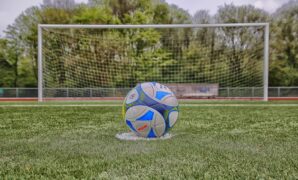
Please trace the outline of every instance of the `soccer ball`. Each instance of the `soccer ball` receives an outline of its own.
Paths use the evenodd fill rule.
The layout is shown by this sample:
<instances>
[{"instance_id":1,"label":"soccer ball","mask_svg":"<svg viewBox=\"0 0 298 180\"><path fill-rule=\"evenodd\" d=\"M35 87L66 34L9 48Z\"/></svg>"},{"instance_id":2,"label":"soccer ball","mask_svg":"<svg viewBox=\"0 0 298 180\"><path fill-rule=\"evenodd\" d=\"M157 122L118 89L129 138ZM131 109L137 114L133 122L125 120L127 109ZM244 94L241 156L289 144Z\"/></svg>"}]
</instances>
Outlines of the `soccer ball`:
<instances>
[{"instance_id":1,"label":"soccer ball","mask_svg":"<svg viewBox=\"0 0 298 180\"><path fill-rule=\"evenodd\" d=\"M178 102L175 96L171 90L167 87L161 84L154 82L145 82L138 85L129 92L124 101L123 108L123 114L125 121L127 125L136 135L149 138L153 138L162 136L172 128L176 122L178 118Z\"/></svg>"}]
</instances>

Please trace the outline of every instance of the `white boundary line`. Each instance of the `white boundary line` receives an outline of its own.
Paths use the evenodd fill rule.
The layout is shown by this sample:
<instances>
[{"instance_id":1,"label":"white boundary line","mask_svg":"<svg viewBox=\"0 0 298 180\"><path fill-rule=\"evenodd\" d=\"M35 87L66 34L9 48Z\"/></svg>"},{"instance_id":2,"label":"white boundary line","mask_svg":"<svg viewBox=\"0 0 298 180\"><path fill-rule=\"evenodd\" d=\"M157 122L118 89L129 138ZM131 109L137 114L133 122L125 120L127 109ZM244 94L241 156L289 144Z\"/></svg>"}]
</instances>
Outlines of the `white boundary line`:
<instances>
[{"instance_id":1,"label":"white boundary line","mask_svg":"<svg viewBox=\"0 0 298 180\"><path fill-rule=\"evenodd\" d=\"M291 106L295 107L297 106L298 108L298 104L184 104L179 106L186 107L289 107Z\"/></svg>"},{"instance_id":2,"label":"white boundary line","mask_svg":"<svg viewBox=\"0 0 298 180\"><path fill-rule=\"evenodd\" d=\"M298 107L298 104L181 104L180 107ZM62 105L56 104L41 105L35 104L21 104L23 105L17 104L12 104L10 105L0 105L0 108L7 107L120 107L123 105L121 104L60 104Z\"/></svg>"}]
</instances>

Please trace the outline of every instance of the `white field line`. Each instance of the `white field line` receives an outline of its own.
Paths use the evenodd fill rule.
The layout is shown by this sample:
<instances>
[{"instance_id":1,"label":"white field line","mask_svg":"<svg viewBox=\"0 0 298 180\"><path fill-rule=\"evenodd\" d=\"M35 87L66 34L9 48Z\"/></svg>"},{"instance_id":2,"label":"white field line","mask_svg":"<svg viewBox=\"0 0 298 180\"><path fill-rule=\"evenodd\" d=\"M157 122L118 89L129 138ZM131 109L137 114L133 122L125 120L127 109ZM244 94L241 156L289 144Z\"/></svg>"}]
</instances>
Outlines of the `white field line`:
<instances>
[{"instance_id":1,"label":"white field line","mask_svg":"<svg viewBox=\"0 0 298 180\"><path fill-rule=\"evenodd\" d=\"M59 104L61 105L57 104L8 104L6 105L0 105L0 107L119 107L123 105L121 104ZM298 104L182 104L178 106L185 107L298 107Z\"/></svg>"},{"instance_id":2,"label":"white field line","mask_svg":"<svg viewBox=\"0 0 298 180\"><path fill-rule=\"evenodd\" d=\"M179 106L188 107L207 107L205 106L210 107L298 107L298 104L183 104Z\"/></svg>"},{"instance_id":3,"label":"white field line","mask_svg":"<svg viewBox=\"0 0 298 180\"><path fill-rule=\"evenodd\" d=\"M47 104L45 105L41 104L37 105L39 104L33 105L29 104L25 105L27 104L19 105L14 104L12 105L0 105L0 107L113 107L122 106L122 104L60 104L62 105L56 104Z\"/></svg>"}]
</instances>

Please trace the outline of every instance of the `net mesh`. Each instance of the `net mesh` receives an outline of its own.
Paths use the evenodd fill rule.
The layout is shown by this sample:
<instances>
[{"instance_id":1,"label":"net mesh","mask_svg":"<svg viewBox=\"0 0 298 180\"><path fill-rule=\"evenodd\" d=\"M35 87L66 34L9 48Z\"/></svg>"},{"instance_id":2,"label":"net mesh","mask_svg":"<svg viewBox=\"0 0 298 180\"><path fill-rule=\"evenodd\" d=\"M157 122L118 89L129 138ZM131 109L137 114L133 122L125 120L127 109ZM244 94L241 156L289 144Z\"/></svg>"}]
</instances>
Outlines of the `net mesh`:
<instances>
[{"instance_id":1,"label":"net mesh","mask_svg":"<svg viewBox=\"0 0 298 180\"><path fill-rule=\"evenodd\" d=\"M221 96L228 96L263 97L263 75L264 29L260 27L213 27L211 28L164 28L160 29L154 28L110 29L63 29L47 28L43 29L43 45L42 49L43 73L43 83L44 97L87 97L124 96L130 88L141 82L151 81L174 84L193 83L218 84Z\"/></svg>"}]
</instances>

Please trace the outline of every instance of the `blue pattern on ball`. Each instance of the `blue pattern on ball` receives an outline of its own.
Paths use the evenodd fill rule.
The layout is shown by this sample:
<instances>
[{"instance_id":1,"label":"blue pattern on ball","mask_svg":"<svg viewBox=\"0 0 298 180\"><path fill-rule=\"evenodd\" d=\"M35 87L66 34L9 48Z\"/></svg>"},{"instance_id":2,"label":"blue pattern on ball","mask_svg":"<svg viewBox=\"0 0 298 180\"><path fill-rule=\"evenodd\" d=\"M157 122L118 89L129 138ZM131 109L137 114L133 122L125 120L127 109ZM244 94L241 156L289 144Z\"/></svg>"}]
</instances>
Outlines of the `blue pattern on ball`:
<instances>
[{"instance_id":1,"label":"blue pattern on ball","mask_svg":"<svg viewBox=\"0 0 298 180\"><path fill-rule=\"evenodd\" d=\"M166 96L172 93L161 91L157 91L156 94L155 98L159 99L160 100L161 100Z\"/></svg>"},{"instance_id":2,"label":"blue pattern on ball","mask_svg":"<svg viewBox=\"0 0 298 180\"><path fill-rule=\"evenodd\" d=\"M156 136L153 130L154 129L151 129L147 137L150 138L155 138Z\"/></svg>"},{"instance_id":3,"label":"blue pattern on ball","mask_svg":"<svg viewBox=\"0 0 298 180\"><path fill-rule=\"evenodd\" d=\"M126 123L130 128L131 129L136 132L137 132L133 125L132 124L129 120L126 120Z\"/></svg>"},{"instance_id":4,"label":"blue pattern on ball","mask_svg":"<svg viewBox=\"0 0 298 180\"><path fill-rule=\"evenodd\" d=\"M154 113L155 112L153 112L149 110L150 111L148 111L142 116L137 119L137 120L144 121L151 121L153 119Z\"/></svg>"}]
</instances>

